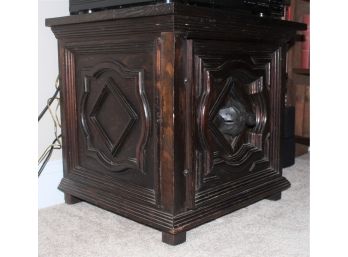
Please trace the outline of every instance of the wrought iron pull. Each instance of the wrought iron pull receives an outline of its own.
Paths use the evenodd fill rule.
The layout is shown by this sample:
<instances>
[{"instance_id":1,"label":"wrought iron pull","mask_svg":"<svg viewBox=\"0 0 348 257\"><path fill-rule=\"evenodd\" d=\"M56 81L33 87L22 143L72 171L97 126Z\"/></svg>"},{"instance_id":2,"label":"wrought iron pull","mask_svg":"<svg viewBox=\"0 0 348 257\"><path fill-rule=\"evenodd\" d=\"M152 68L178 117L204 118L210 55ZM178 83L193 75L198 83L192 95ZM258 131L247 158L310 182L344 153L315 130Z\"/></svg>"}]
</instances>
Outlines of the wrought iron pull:
<instances>
[{"instance_id":1,"label":"wrought iron pull","mask_svg":"<svg viewBox=\"0 0 348 257\"><path fill-rule=\"evenodd\" d=\"M245 127L254 127L256 124L256 115L252 113L247 112L244 106L239 102L234 102L233 106L230 106L219 110L218 115L219 126L219 130L224 134L231 136L237 136L243 131Z\"/></svg>"}]
</instances>

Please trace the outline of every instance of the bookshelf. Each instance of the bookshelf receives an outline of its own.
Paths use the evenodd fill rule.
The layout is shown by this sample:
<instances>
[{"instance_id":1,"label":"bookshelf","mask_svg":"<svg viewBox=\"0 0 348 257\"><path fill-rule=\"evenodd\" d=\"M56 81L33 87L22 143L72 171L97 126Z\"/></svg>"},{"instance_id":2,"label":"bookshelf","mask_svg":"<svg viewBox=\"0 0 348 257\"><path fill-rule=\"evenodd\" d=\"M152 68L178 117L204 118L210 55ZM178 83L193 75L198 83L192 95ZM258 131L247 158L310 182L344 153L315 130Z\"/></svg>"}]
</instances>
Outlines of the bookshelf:
<instances>
[{"instance_id":1,"label":"bookshelf","mask_svg":"<svg viewBox=\"0 0 348 257\"><path fill-rule=\"evenodd\" d=\"M292 47L288 54L287 75L288 73L287 94L287 106L295 106L295 128L296 156L298 156L308 152L310 141L310 83L309 52L309 35L302 31L293 42L291 42ZM310 0L291 0L290 13L287 18L288 19L299 22L305 22L305 16L310 14Z\"/></svg>"},{"instance_id":2,"label":"bookshelf","mask_svg":"<svg viewBox=\"0 0 348 257\"><path fill-rule=\"evenodd\" d=\"M310 74L310 69L306 68L294 68L293 71L295 74L305 75L309 76Z\"/></svg>"}]
</instances>

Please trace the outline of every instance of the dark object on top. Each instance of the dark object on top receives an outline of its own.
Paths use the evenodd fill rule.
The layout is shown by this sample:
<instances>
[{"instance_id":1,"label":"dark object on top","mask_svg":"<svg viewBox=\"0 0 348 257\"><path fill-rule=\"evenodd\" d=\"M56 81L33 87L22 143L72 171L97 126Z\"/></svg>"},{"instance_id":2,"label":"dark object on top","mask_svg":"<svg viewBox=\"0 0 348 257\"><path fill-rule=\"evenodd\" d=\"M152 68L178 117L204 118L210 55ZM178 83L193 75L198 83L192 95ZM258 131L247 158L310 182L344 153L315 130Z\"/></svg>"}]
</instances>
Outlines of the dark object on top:
<instances>
[{"instance_id":1,"label":"dark object on top","mask_svg":"<svg viewBox=\"0 0 348 257\"><path fill-rule=\"evenodd\" d=\"M283 16L284 5L286 5L286 0L70 0L69 6L69 10L71 14L77 14L86 13L90 11L99 11L107 9L121 8L130 6L139 5L153 4L160 3L169 3L178 2L187 4L192 5L203 6L213 8L217 8L230 9L242 11L251 14L255 14L261 16L268 16L275 17L279 18Z\"/></svg>"}]
</instances>

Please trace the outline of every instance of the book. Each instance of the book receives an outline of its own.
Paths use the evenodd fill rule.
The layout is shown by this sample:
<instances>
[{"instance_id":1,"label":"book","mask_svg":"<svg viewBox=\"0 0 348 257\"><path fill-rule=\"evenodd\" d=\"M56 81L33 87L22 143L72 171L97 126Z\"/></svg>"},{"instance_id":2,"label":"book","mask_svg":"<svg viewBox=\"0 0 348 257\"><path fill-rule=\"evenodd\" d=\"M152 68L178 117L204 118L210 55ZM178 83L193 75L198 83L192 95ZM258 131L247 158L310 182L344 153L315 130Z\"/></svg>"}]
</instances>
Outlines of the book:
<instances>
[{"instance_id":1,"label":"book","mask_svg":"<svg viewBox=\"0 0 348 257\"><path fill-rule=\"evenodd\" d=\"M282 19L284 20L291 21L292 21L294 17L293 16L293 12L295 5L295 0L285 0L284 3L285 7L284 5L284 15Z\"/></svg>"},{"instance_id":2,"label":"book","mask_svg":"<svg viewBox=\"0 0 348 257\"><path fill-rule=\"evenodd\" d=\"M302 84L297 84L296 87L296 92L295 111L295 135L302 136L303 134L303 128L304 114L303 116L304 111L305 101L306 89L306 85Z\"/></svg>"},{"instance_id":3,"label":"book","mask_svg":"<svg viewBox=\"0 0 348 257\"><path fill-rule=\"evenodd\" d=\"M309 137L310 135L310 86L306 84L305 89L304 105L303 116L303 122L302 135L306 137Z\"/></svg>"},{"instance_id":4,"label":"book","mask_svg":"<svg viewBox=\"0 0 348 257\"><path fill-rule=\"evenodd\" d=\"M303 22L306 23L307 27L307 29L304 33L304 41L302 42L301 57L301 67L305 69L309 69L310 67L310 16L311 15L307 14L303 16Z\"/></svg>"}]
</instances>

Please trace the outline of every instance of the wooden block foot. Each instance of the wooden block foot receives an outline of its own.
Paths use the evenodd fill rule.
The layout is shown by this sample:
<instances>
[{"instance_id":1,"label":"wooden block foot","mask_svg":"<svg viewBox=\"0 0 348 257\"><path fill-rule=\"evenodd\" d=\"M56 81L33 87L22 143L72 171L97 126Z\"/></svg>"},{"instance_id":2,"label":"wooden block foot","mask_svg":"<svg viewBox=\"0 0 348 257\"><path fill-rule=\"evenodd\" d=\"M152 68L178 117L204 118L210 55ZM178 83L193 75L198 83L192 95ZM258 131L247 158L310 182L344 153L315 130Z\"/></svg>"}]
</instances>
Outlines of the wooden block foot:
<instances>
[{"instance_id":1,"label":"wooden block foot","mask_svg":"<svg viewBox=\"0 0 348 257\"><path fill-rule=\"evenodd\" d=\"M282 193L280 192L278 193L266 198L266 199L270 200L275 201L281 200L281 197Z\"/></svg>"},{"instance_id":2,"label":"wooden block foot","mask_svg":"<svg viewBox=\"0 0 348 257\"><path fill-rule=\"evenodd\" d=\"M82 200L73 196L69 194L66 194L65 192L65 203L71 205L71 204L75 204L82 201Z\"/></svg>"},{"instance_id":3,"label":"wooden block foot","mask_svg":"<svg viewBox=\"0 0 348 257\"><path fill-rule=\"evenodd\" d=\"M182 232L177 234L172 234L164 232L162 232L162 242L163 242L170 245L177 245L185 242L186 240L186 232Z\"/></svg>"}]
</instances>

